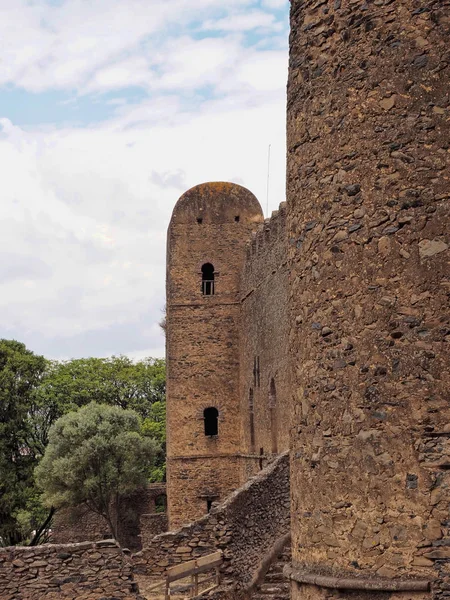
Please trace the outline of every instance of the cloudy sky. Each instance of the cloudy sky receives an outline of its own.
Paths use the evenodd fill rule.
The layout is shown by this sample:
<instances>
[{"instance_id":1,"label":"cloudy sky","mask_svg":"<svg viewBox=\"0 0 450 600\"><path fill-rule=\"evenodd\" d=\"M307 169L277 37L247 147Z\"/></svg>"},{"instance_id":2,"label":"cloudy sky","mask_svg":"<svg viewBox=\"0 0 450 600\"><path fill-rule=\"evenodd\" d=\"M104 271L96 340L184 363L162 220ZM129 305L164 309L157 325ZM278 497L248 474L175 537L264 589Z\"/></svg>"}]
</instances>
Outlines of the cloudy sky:
<instances>
[{"instance_id":1,"label":"cloudy sky","mask_svg":"<svg viewBox=\"0 0 450 600\"><path fill-rule=\"evenodd\" d=\"M33 351L55 358L125 354L135 357L164 355L164 340L158 325L164 304L165 238L171 211L178 197L191 186L210 180L232 180L254 191L266 211L267 153L271 143L269 213L284 199L285 158L285 90L287 70L288 0L48 0L0 0L0 249L0 337L20 339Z\"/></svg>"}]
</instances>

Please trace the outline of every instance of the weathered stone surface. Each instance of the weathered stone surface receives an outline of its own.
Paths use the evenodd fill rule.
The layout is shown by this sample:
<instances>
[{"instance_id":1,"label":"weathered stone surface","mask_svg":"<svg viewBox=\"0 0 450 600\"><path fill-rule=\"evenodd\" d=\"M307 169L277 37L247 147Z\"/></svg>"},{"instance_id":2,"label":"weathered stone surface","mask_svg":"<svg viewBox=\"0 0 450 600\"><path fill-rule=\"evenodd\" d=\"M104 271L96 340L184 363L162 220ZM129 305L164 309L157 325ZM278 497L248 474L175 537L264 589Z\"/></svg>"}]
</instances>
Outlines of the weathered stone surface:
<instances>
[{"instance_id":1,"label":"weathered stone surface","mask_svg":"<svg viewBox=\"0 0 450 600\"><path fill-rule=\"evenodd\" d=\"M242 462L238 451L240 443L239 393L240 276L245 257L245 246L253 229L263 222L262 210L255 196L243 187L230 183L218 182L199 185L185 193L178 201L174 209L168 232L167 257L167 326L166 330L168 370L167 387L167 423L168 433L167 472L170 528L174 529L204 515L213 501L222 501L242 484L241 474ZM208 407L218 411L218 435L205 435L204 412ZM212 265L211 279L207 290L202 288L202 265Z\"/></svg>"},{"instance_id":2,"label":"weathered stone surface","mask_svg":"<svg viewBox=\"0 0 450 600\"><path fill-rule=\"evenodd\" d=\"M435 599L449 597L450 569L446 546L436 546L450 537L448 510L450 499L450 440L443 430L450 417L448 397L450 371L448 295L449 277L450 122L448 118L450 63L450 2L433 0L291 0L291 23L288 107L287 237L296 240L304 234L305 224L311 222L323 225L308 234L308 245L289 244L289 308L292 314L289 347L293 385L291 465L293 561L320 574L344 573L353 578L430 579ZM292 599L351 598L350 593L293 583ZM350 231L356 217L363 226L342 239L336 234ZM333 333L323 338L314 324L329 327ZM360 590L357 598L378 598L376 593ZM340 340L351 338L353 348L345 352ZM338 551L330 552L329 539L339 543Z\"/></svg>"},{"instance_id":3,"label":"weathered stone surface","mask_svg":"<svg viewBox=\"0 0 450 600\"><path fill-rule=\"evenodd\" d=\"M141 600L136 584L133 579L131 562L113 540L104 540L100 543L90 542L62 545L51 544L32 548L24 547L0 548L0 600L105 600L105 598L119 598L123 600Z\"/></svg>"},{"instance_id":4,"label":"weathered stone surface","mask_svg":"<svg viewBox=\"0 0 450 600\"><path fill-rule=\"evenodd\" d=\"M146 489L139 490L135 493L123 498L121 503L122 511L119 521L118 538L122 546L134 551L140 550L154 536L167 530L168 526L166 513L156 513L156 498L166 499L166 485L162 483L148 485ZM57 510L52 528L52 542L59 544L87 541L95 541L109 536L109 531L106 521L98 515L87 510L84 505L73 509Z\"/></svg>"},{"instance_id":5,"label":"weathered stone surface","mask_svg":"<svg viewBox=\"0 0 450 600\"><path fill-rule=\"evenodd\" d=\"M143 550L133 556L134 572L142 574L162 575L167 567L205 555L221 549L224 554L223 574L234 581L238 586L248 585L258 568L262 559L270 553L275 542L289 532L290 520L289 481L289 456L286 452L252 478L243 486L237 490L223 503L213 508L211 512L200 519L176 531L162 534L153 538Z\"/></svg>"},{"instance_id":6,"label":"weathered stone surface","mask_svg":"<svg viewBox=\"0 0 450 600\"><path fill-rule=\"evenodd\" d=\"M419 243L419 254L421 258L428 258L440 253L448 249L448 244L440 240L421 240Z\"/></svg>"}]
</instances>

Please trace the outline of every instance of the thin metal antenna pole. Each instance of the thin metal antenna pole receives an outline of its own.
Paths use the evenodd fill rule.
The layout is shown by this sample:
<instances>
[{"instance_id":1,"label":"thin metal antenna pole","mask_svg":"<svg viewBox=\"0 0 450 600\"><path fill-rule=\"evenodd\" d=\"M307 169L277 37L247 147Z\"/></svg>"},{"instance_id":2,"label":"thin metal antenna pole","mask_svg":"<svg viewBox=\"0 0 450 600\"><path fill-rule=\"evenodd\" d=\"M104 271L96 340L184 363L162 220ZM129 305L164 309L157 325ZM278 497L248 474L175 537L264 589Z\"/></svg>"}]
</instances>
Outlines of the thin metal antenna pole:
<instances>
[{"instance_id":1,"label":"thin metal antenna pole","mask_svg":"<svg viewBox=\"0 0 450 600\"><path fill-rule=\"evenodd\" d=\"M267 178L267 188L266 209L266 217L269 217L269 194L270 174L270 169L271 149L271 144L269 144L268 149L268 157Z\"/></svg>"}]
</instances>

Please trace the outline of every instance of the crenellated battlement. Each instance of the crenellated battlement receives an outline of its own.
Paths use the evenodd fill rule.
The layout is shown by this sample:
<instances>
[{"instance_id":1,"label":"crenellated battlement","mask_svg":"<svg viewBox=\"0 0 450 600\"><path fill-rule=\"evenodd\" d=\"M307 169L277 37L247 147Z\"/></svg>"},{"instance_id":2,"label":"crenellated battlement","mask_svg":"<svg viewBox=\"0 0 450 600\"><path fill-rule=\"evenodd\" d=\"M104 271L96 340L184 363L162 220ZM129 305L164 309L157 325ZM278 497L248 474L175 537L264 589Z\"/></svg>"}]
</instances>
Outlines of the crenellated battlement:
<instances>
[{"instance_id":1,"label":"crenellated battlement","mask_svg":"<svg viewBox=\"0 0 450 600\"><path fill-rule=\"evenodd\" d=\"M259 224L256 230L252 232L251 237L246 246L246 263L244 268L249 268L253 256L264 253L282 240L284 240L286 228L286 220L287 206L286 202L281 202L278 210L273 211L270 218L266 218L263 223Z\"/></svg>"}]
</instances>

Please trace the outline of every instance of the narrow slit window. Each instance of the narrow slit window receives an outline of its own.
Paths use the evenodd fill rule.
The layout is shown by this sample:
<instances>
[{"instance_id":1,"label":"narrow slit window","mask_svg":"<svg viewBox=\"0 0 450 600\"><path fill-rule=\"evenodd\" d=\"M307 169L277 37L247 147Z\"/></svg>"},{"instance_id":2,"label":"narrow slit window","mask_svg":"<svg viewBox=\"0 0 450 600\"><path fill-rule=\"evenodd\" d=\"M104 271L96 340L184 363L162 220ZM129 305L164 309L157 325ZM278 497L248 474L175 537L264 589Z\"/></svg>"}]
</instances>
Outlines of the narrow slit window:
<instances>
[{"instance_id":1,"label":"narrow slit window","mask_svg":"<svg viewBox=\"0 0 450 600\"><path fill-rule=\"evenodd\" d=\"M219 414L217 408L213 407L209 407L204 410L204 428L205 436L218 436L218 418Z\"/></svg>"},{"instance_id":2,"label":"narrow slit window","mask_svg":"<svg viewBox=\"0 0 450 600\"><path fill-rule=\"evenodd\" d=\"M211 263L207 263L202 266L201 272L202 270L202 294L207 296L214 295L215 291L215 276L214 267Z\"/></svg>"},{"instance_id":3,"label":"narrow slit window","mask_svg":"<svg viewBox=\"0 0 450 600\"><path fill-rule=\"evenodd\" d=\"M213 503L213 500L211 499L207 499L207 513L209 513L211 511Z\"/></svg>"},{"instance_id":4,"label":"narrow slit window","mask_svg":"<svg viewBox=\"0 0 450 600\"><path fill-rule=\"evenodd\" d=\"M271 450L274 455L278 452L278 424L277 403L277 399L275 382L273 378L272 378L270 383L269 400L270 419L271 437Z\"/></svg>"},{"instance_id":5,"label":"narrow slit window","mask_svg":"<svg viewBox=\"0 0 450 600\"><path fill-rule=\"evenodd\" d=\"M255 448L255 439L254 416L254 393L252 388L250 388L249 393L249 416L250 438L250 452L254 454Z\"/></svg>"}]
</instances>

